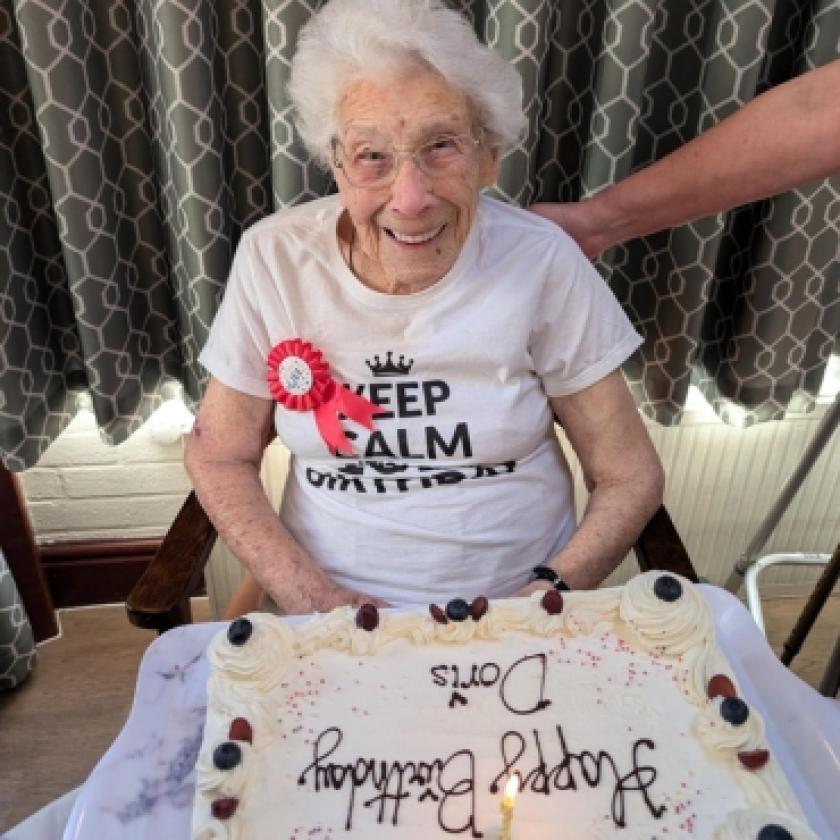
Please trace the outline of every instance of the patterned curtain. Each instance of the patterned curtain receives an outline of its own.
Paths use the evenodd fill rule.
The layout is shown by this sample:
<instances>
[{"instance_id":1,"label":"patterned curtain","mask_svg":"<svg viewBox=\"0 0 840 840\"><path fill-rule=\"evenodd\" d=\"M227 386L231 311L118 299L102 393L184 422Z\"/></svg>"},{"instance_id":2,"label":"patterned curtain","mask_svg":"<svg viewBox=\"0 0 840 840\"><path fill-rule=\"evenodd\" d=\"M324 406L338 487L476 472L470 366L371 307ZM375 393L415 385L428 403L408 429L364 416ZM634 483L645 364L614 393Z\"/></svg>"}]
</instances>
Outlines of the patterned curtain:
<instances>
[{"instance_id":1,"label":"patterned curtain","mask_svg":"<svg viewBox=\"0 0 840 840\"><path fill-rule=\"evenodd\" d=\"M329 178L305 157L292 129L285 87L297 33L320 2L299 0L0 0L0 454L12 471L30 467L71 418L77 393L88 390L104 441L118 444L140 425L174 382L182 384L189 403L200 399L205 375L196 361L223 290L228 267L242 229L273 210L331 190ZM584 197L664 155L770 86L839 55L840 5L834 0L452 0L473 22L479 35L518 66L525 83L530 135L504 161L496 193L516 203ZM840 180L833 179L739 210L614 248L597 265L647 340L625 369L640 405L661 423L678 423L689 384L697 383L723 417L749 423L811 405L840 329Z\"/></svg>"}]
</instances>

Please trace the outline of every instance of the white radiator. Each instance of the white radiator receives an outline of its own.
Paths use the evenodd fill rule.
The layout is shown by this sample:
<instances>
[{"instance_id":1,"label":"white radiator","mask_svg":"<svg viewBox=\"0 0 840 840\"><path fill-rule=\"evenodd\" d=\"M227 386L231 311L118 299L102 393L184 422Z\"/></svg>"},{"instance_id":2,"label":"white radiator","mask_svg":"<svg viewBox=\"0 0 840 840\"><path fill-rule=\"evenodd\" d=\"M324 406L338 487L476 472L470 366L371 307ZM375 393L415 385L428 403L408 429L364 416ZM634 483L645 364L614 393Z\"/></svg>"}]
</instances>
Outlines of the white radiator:
<instances>
[{"instance_id":1,"label":"white radiator","mask_svg":"<svg viewBox=\"0 0 840 840\"><path fill-rule=\"evenodd\" d=\"M665 467L667 479L665 503L699 575L714 583L723 584L803 453L826 409L822 405L812 414L740 429L692 413L678 428L649 424L648 429ZM840 434L838 430L824 450L761 553L803 551L831 553L840 540ZM813 582L820 570L776 566L761 574L761 588ZM612 584L624 581L638 568L631 554L609 580ZM587 499L578 464L574 463L577 508L581 512Z\"/></svg>"}]
</instances>

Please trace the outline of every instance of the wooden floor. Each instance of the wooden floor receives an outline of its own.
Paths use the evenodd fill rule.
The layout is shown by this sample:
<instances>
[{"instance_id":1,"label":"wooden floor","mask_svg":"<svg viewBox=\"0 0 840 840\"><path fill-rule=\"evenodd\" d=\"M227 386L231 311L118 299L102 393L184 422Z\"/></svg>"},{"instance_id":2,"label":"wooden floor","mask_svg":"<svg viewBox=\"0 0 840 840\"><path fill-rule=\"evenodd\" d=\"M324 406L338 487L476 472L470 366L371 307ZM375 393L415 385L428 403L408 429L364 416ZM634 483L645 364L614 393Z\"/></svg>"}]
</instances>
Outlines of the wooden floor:
<instances>
[{"instance_id":1,"label":"wooden floor","mask_svg":"<svg viewBox=\"0 0 840 840\"><path fill-rule=\"evenodd\" d=\"M28 680L12 692L0 693L0 833L48 802L81 783L122 728L130 707L139 660L155 634L132 627L127 621L123 606L110 606L61 612L62 637L39 647L39 662ZM840 596L833 596L796 661L792 670L812 685L818 684L829 651L840 632ZM793 598L766 600L764 604L769 641L778 650L800 611L803 601ZM206 601L196 601L194 608L196 620L207 619Z\"/></svg>"}]
</instances>

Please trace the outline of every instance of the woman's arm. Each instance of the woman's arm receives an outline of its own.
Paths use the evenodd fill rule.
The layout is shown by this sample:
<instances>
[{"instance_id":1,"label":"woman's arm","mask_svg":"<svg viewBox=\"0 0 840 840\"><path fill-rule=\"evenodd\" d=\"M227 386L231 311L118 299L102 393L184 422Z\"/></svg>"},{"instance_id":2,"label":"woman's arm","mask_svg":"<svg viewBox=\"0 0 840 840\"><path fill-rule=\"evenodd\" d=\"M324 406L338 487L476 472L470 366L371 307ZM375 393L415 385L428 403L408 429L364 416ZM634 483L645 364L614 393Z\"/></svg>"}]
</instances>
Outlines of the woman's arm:
<instances>
[{"instance_id":1,"label":"woman's arm","mask_svg":"<svg viewBox=\"0 0 840 840\"><path fill-rule=\"evenodd\" d=\"M379 603L375 599L338 586L306 553L291 536L271 507L260 482L259 465L269 437L273 408L271 401L250 396L230 388L211 378L185 449L185 464L198 497L221 537L282 610L291 614L328 610L343 604Z\"/></svg>"},{"instance_id":2,"label":"woman's arm","mask_svg":"<svg viewBox=\"0 0 840 840\"><path fill-rule=\"evenodd\" d=\"M799 185L840 171L840 59L828 64L775 87L757 97L729 117L660 160L590 198L576 204L536 204L531 210L561 225L591 258L617 243L782 192Z\"/></svg>"},{"instance_id":3,"label":"woman's arm","mask_svg":"<svg viewBox=\"0 0 840 840\"><path fill-rule=\"evenodd\" d=\"M618 369L593 385L576 394L550 399L553 409L581 463L590 497L579 527L570 541L550 562L573 589L595 588L616 568L662 501L664 474L661 463L621 373Z\"/></svg>"}]
</instances>

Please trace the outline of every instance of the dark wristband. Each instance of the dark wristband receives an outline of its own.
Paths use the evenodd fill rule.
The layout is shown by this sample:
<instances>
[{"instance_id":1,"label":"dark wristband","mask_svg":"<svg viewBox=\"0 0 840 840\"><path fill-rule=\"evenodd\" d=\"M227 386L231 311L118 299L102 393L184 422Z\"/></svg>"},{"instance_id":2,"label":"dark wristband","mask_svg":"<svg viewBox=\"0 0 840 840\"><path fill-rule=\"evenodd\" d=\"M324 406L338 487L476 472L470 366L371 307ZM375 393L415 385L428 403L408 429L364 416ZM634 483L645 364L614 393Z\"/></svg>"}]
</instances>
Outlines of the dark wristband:
<instances>
[{"instance_id":1,"label":"dark wristband","mask_svg":"<svg viewBox=\"0 0 840 840\"><path fill-rule=\"evenodd\" d=\"M547 581L551 583L554 589L561 591L570 591L570 587L554 569L545 565L539 565L533 568L534 579Z\"/></svg>"}]
</instances>

